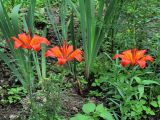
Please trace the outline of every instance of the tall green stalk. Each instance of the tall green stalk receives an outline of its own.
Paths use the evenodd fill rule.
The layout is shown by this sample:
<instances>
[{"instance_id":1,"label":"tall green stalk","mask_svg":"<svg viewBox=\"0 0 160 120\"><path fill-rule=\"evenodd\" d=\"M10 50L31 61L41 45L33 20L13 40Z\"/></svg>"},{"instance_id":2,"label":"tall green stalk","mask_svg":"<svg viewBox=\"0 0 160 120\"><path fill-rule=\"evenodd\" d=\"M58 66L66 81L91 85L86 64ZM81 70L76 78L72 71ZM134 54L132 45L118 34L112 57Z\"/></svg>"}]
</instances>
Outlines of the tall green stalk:
<instances>
[{"instance_id":1,"label":"tall green stalk","mask_svg":"<svg viewBox=\"0 0 160 120\"><path fill-rule=\"evenodd\" d=\"M47 13L49 17L51 23L53 27L55 36L57 37L59 44L61 44L62 38L63 38L59 31L58 25L56 23L55 16L51 9L52 8L51 3L51 1L50 0L46 0L46 5ZM63 31L63 33L64 33L64 32Z\"/></svg>"},{"instance_id":2,"label":"tall green stalk","mask_svg":"<svg viewBox=\"0 0 160 120\"><path fill-rule=\"evenodd\" d=\"M71 34L72 32L71 36L72 44L73 44L73 48L75 51L77 47L75 37L74 24L74 14L73 9L71 15L71 20L70 24L71 28ZM73 65L73 69L72 72L73 70L74 80L76 80L76 62L74 59Z\"/></svg>"},{"instance_id":3,"label":"tall green stalk","mask_svg":"<svg viewBox=\"0 0 160 120\"><path fill-rule=\"evenodd\" d=\"M48 15L50 19L50 21L53 27L55 36L57 37L59 44L60 45L62 45L62 43L64 40L68 41L68 36L69 24L71 27L71 39L75 50L76 46L74 45L76 44L74 38L74 30L73 26L74 28L73 18L72 18L68 20L67 19L68 16L67 15L69 10L67 9L69 9L68 6L68 1L64 0L62 0L60 8L59 16L60 20L60 24L57 24L55 18L56 20L55 15L52 11L52 9L51 0L47 0L46 3L46 7ZM72 69L72 65L68 62L68 66L73 74L74 74L74 78L76 78L75 69L76 71L76 65L75 67L76 62L74 62L74 66ZM58 31L63 31L61 32Z\"/></svg>"},{"instance_id":4,"label":"tall green stalk","mask_svg":"<svg viewBox=\"0 0 160 120\"><path fill-rule=\"evenodd\" d=\"M1 15L0 24L0 28L2 33L2 37L0 38L0 42L4 41L6 43L6 47L10 50L5 53L1 51L0 52L0 59L2 59L8 66L13 73L19 80L22 84L25 89L27 89L31 103L31 107L33 107L33 94L32 94L34 86L34 75L31 53L30 51L22 49L17 49L15 50L13 46L13 42L11 39L11 37L15 36L17 37L19 33L20 35L21 29L19 15L19 13L20 5L15 6L12 11L11 16L9 16L5 8L4 7L2 0L0 0L0 17ZM27 19L23 19L24 21L25 31L28 32L27 30L29 30L32 35L34 34L34 11L36 0L31 0L28 14L26 18ZM32 114L32 111L31 112Z\"/></svg>"},{"instance_id":5,"label":"tall green stalk","mask_svg":"<svg viewBox=\"0 0 160 120\"><path fill-rule=\"evenodd\" d=\"M2 40L0 41L5 40L6 45L9 49L13 58L11 59L6 53L0 52L0 58L5 61L8 66L13 72L25 87L25 78L27 78L26 70L26 66L25 61L22 56L25 54L25 51L21 50L17 50L15 51L13 47L13 42L9 39L13 36L17 36L20 30L19 27L19 17L18 13L20 6L20 5L15 6L12 11L11 17L11 21L8 15L6 10L5 9L2 1L0 1L0 17L1 15L0 24L0 28L2 32L3 36L4 37L0 39ZM18 63L17 64L17 65L13 63L14 62ZM18 64L18 69L17 67Z\"/></svg>"},{"instance_id":6,"label":"tall green stalk","mask_svg":"<svg viewBox=\"0 0 160 120\"><path fill-rule=\"evenodd\" d=\"M88 80L89 78L91 68L96 57L99 51L101 45L103 41L106 34L107 34L110 27L110 23L114 16L114 11L115 13L117 9L116 8L118 4L119 6L119 1L117 0L102 0L98 1L98 5L95 0L79 0L79 4L78 8L80 9L77 9L77 6L70 0L66 0L68 3L74 10L80 22L81 33L82 35L83 46L85 58L86 66L86 76Z\"/></svg>"}]
</instances>

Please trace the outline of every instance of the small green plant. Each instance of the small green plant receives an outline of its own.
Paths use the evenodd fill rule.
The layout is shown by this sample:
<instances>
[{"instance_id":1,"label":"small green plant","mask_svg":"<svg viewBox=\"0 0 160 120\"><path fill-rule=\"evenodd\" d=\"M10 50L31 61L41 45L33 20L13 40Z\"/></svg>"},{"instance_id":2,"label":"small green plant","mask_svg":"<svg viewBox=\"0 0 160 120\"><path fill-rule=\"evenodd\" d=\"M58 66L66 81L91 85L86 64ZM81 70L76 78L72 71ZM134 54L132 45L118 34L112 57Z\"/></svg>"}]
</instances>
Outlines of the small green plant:
<instances>
[{"instance_id":1,"label":"small green plant","mask_svg":"<svg viewBox=\"0 0 160 120\"><path fill-rule=\"evenodd\" d=\"M93 89L90 91L89 95L96 97L101 100L105 100L103 102L109 106L109 107L113 112L114 117L118 120L120 119L125 120L131 119L136 120L149 118L151 116L155 116L158 111L159 107L158 106L158 98L154 98L158 95L155 96L153 89L153 86L159 86L160 84L157 77L156 76L155 77L153 72L148 72L151 70L151 66L149 66L145 69L141 70L138 66L132 67L132 70L130 67L126 68L125 68L120 65L119 64L119 60L114 61L108 56L112 63L112 64L108 62L104 61L101 66L97 67L95 64L95 68L94 73L96 73L96 77L94 74L95 79L92 84ZM102 72L104 71L109 71L106 73ZM100 59L101 62L105 59L103 58L102 60ZM108 67L104 67L104 65L106 66Z\"/></svg>"},{"instance_id":2,"label":"small green plant","mask_svg":"<svg viewBox=\"0 0 160 120\"><path fill-rule=\"evenodd\" d=\"M16 87L12 88L9 88L8 91L8 101L10 104L15 103L21 100L21 96L23 96L27 94L27 91L22 87Z\"/></svg>"},{"instance_id":3,"label":"small green plant","mask_svg":"<svg viewBox=\"0 0 160 120\"><path fill-rule=\"evenodd\" d=\"M150 103L151 106L155 108L160 108L160 95L158 95L156 99L152 100Z\"/></svg>"},{"instance_id":4,"label":"small green plant","mask_svg":"<svg viewBox=\"0 0 160 120\"><path fill-rule=\"evenodd\" d=\"M33 103L35 107L34 106L34 110L33 117L29 119L33 120L37 120L38 117L38 120L62 120L60 115L59 117L59 115L61 104L61 100L62 84L64 80L64 76L60 74L51 74L51 76L50 77L45 79L45 80L40 82L39 85L42 89L36 92L34 98L34 103Z\"/></svg>"},{"instance_id":5,"label":"small green plant","mask_svg":"<svg viewBox=\"0 0 160 120\"><path fill-rule=\"evenodd\" d=\"M112 115L107 108L104 107L103 104L100 104L96 106L94 103L86 103L88 104L84 104L82 108L82 112L83 110L84 114L79 114L81 113L76 114L74 118L73 116L70 120L101 120L99 119L104 120L114 120L113 116Z\"/></svg>"}]
</instances>

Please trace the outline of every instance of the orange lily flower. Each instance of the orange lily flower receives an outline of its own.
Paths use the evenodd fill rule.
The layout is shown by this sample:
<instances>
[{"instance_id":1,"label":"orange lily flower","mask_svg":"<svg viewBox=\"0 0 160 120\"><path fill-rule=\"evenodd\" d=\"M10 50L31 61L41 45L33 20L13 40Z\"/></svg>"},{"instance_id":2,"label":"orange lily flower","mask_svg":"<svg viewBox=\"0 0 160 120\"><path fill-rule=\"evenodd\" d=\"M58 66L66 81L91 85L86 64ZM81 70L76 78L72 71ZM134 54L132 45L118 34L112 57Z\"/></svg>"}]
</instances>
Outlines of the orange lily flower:
<instances>
[{"instance_id":1,"label":"orange lily flower","mask_svg":"<svg viewBox=\"0 0 160 120\"><path fill-rule=\"evenodd\" d=\"M112 58L114 59L121 58L121 65L125 67L129 65L130 63L132 66L139 65L142 69L145 68L146 64L146 60L147 61L153 62L155 60L152 58L153 57L149 55L145 56L146 50L139 50L135 48L136 49L127 50L123 52L121 53L123 54L117 54Z\"/></svg>"},{"instance_id":2,"label":"orange lily flower","mask_svg":"<svg viewBox=\"0 0 160 120\"><path fill-rule=\"evenodd\" d=\"M63 45L60 47L56 46L52 48L51 48L45 53L45 57L50 57L48 56L52 57L56 57L58 60L58 64L60 65L64 65L67 61L71 61L75 58L78 62L81 62L82 60L82 56L83 52L79 49L75 49L77 50L73 51L73 45L68 45L66 41L64 41Z\"/></svg>"},{"instance_id":3,"label":"orange lily flower","mask_svg":"<svg viewBox=\"0 0 160 120\"><path fill-rule=\"evenodd\" d=\"M38 36L39 35L34 35L31 39L31 36L26 34L27 33L21 33L23 34L18 34L18 38L14 37L11 38L14 40L14 48L16 49L22 47L20 48L24 48L30 50L32 49L36 51L36 52L40 51L41 42L42 43L43 43L47 45L47 46L51 44L50 43L46 38Z\"/></svg>"}]
</instances>

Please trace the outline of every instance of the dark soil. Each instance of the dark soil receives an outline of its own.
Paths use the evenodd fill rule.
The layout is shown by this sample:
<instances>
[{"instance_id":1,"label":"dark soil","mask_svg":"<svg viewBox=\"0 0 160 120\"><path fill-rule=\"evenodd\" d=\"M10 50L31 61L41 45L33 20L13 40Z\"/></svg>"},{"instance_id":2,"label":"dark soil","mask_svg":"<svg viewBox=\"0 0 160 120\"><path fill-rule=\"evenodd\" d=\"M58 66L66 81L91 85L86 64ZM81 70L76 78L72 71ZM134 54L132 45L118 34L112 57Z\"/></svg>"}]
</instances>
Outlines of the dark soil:
<instances>
[{"instance_id":1,"label":"dark soil","mask_svg":"<svg viewBox=\"0 0 160 120\"><path fill-rule=\"evenodd\" d=\"M14 105L0 106L0 120L25 120L25 115L24 112L22 116L22 105L20 104L16 104Z\"/></svg>"},{"instance_id":2,"label":"dark soil","mask_svg":"<svg viewBox=\"0 0 160 120\"><path fill-rule=\"evenodd\" d=\"M4 103L1 101L6 100L7 100L7 89L13 87L18 84L18 85L20 84L13 79L15 79L12 75L7 67L4 66L6 66L1 60L0 62L0 98L0 120L27 120L28 115L27 96L26 98L22 98L19 102L14 104ZM62 94L61 101L62 108L60 114L64 116L65 118L69 118L75 114L81 111L82 106L84 103L86 99L77 94L77 91L73 88L65 90Z\"/></svg>"},{"instance_id":3,"label":"dark soil","mask_svg":"<svg viewBox=\"0 0 160 120\"><path fill-rule=\"evenodd\" d=\"M61 114L65 116L65 118L69 118L77 113L81 111L82 106L84 103L86 99L80 96L73 90L67 90L69 91L65 91L63 94L62 101L62 110Z\"/></svg>"}]
</instances>

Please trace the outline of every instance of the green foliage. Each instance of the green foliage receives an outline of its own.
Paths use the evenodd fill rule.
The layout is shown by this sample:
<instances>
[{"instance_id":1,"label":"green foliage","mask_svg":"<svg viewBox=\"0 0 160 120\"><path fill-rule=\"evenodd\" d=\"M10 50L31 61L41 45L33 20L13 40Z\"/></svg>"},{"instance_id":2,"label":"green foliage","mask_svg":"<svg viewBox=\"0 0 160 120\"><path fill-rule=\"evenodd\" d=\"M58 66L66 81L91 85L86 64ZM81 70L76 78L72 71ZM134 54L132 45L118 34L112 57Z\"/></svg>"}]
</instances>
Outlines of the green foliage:
<instances>
[{"instance_id":1,"label":"green foliage","mask_svg":"<svg viewBox=\"0 0 160 120\"><path fill-rule=\"evenodd\" d=\"M104 0L99 1L91 0L83 1L85 0L79 0L79 9L77 9L77 6L70 0L68 2L75 12L80 22L80 28L82 36L83 46L85 59L86 65L86 73L87 79L89 78L90 70L97 55L99 51L99 49L104 39L104 37L110 27L110 23L112 20L115 14L117 9L116 8L119 4L119 2L117 0L113 1L109 1L105 2ZM97 11L97 16L96 13L96 9ZM97 5L96 7L96 3L97 1ZM104 15L103 17L103 13L105 13ZM106 10L104 9L105 7L106 9Z\"/></svg>"},{"instance_id":2,"label":"green foliage","mask_svg":"<svg viewBox=\"0 0 160 120\"><path fill-rule=\"evenodd\" d=\"M124 2L126 3L124 4L123 5L121 11L120 17L118 21L118 25L114 27L114 45L116 49L114 50L122 48L123 49L134 48L134 47L143 49L145 49L143 48L152 50L155 49L154 45L158 44L158 39L155 40L156 34L158 34L159 25L158 23L160 10L157 8L158 0L153 1L151 0L147 1L147 3L146 0L137 1L129 0Z\"/></svg>"},{"instance_id":3,"label":"green foliage","mask_svg":"<svg viewBox=\"0 0 160 120\"><path fill-rule=\"evenodd\" d=\"M94 112L94 111L96 107L97 106L93 103L87 103L89 104L85 104L82 108L82 109L85 114L90 114L88 113Z\"/></svg>"},{"instance_id":4,"label":"green foliage","mask_svg":"<svg viewBox=\"0 0 160 120\"><path fill-rule=\"evenodd\" d=\"M16 87L14 88L9 88L8 91L8 101L10 104L15 103L21 100L21 96L25 96L27 92L23 87Z\"/></svg>"},{"instance_id":5,"label":"green foliage","mask_svg":"<svg viewBox=\"0 0 160 120\"><path fill-rule=\"evenodd\" d=\"M119 66L119 62L117 59L115 62L110 59L110 57L106 56L112 61L110 62L105 62L107 58L103 57L97 61L96 64L100 64L99 63L98 61L100 61L102 65L97 67L97 65L94 65L95 68L93 70L96 74L94 82L92 83L92 87L94 88L98 88L99 89L90 91L90 96L96 96L97 98L101 98L106 101L103 102L109 106L114 112L114 116L118 119L123 118L124 120L129 119L136 119L134 120L141 119L145 119L149 117L147 116L151 116L155 115L159 108L158 107L158 98L157 101L153 95L154 91L151 90L153 90L153 86L159 86L160 84L159 80L155 75L154 77L154 72L149 72L149 68L145 70L140 70L137 66L133 68L123 68L120 64ZM108 71L107 73L102 71Z\"/></svg>"},{"instance_id":6,"label":"green foliage","mask_svg":"<svg viewBox=\"0 0 160 120\"><path fill-rule=\"evenodd\" d=\"M34 97L33 108L33 116L30 117L31 120L62 120L62 119L59 115L61 103L61 96L62 88L62 84L64 80L64 76L63 76L60 74L53 74L49 77L51 78L46 78L43 82L42 80L40 84L39 82L39 87L42 87L42 90L36 92Z\"/></svg>"},{"instance_id":7,"label":"green foliage","mask_svg":"<svg viewBox=\"0 0 160 120\"><path fill-rule=\"evenodd\" d=\"M31 103L30 105L31 107L31 118L32 118L35 105L34 107L33 102L33 91L35 87L34 85L34 81L36 73L38 74L38 78L40 81L43 77L43 80L46 76L46 72L45 59L44 54L45 48L42 44L42 63L40 68L39 63L39 61L37 55L38 54L33 51L29 51L22 49L15 50L13 46L13 42L11 41L11 37L15 36L16 37L21 31L22 26L20 26L20 19L19 21L20 15L19 17L20 4L15 6L12 11L10 16L9 14L6 10L2 1L0 1L0 14L2 19L0 21L0 28L2 32L3 36L1 37L4 39L8 49L10 50L7 52L0 51L0 57L8 66L13 73L18 79L26 90L29 96L29 99ZM34 30L34 16L36 0L31 0L30 3L28 11L26 16L23 16L23 23L24 31L26 32L30 32L31 35L33 35L35 31ZM11 89L9 92L10 97L9 95L8 99L10 103L13 103L19 100L21 98L20 97L16 92L20 91L18 90L20 89ZM34 72L34 66L36 70Z\"/></svg>"},{"instance_id":8,"label":"green foliage","mask_svg":"<svg viewBox=\"0 0 160 120\"><path fill-rule=\"evenodd\" d=\"M82 90L86 88L88 84L88 82L82 73L87 71L87 76L88 78L90 73L94 73L91 79L91 91L89 91L89 95L95 97L106 105L107 109L102 104L96 105L93 103L84 104L82 108L83 114L79 113L69 120L97 120L101 119L108 120L116 119L117 120L121 119L126 120L130 119L137 120L143 119L144 120L156 115L160 108L160 84L159 80L160 76L160 42L159 25L160 13L158 0L142 0L138 1L132 0L75 0L49 0L45 1L41 0L36 0L36 9L34 0L3 0L0 3L0 25L1 31L0 48L0 57L8 66L12 71L12 72L21 82L24 86L29 85L25 88L32 88L26 92L30 93L30 102L33 108L31 108L32 115L29 119L50 120L63 120L59 115L61 101L60 99L61 89L67 89L74 85L70 84L61 85L65 75L70 75L69 70L63 70L58 66L54 66L54 71L50 70L47 74L52 76L50 78L46 78L46 68L44 55L45 51L45 47L43 46L41 57L43 56L41 60L42 65L40 66L37 60L38 54L33 53L31 61L23 55L29 54L25 51L21 50L14 51L12 42L9 41L10 37L15 36L23 29L27 32L31 28L32 34L37 33L43 34L47 31L39 30L37 26L39 24L45 24L45 28L50 29L50 24L53 26L54 32L59 42L64 39L71 39L75 49L78 44L81 44L77 40L82 40L82 42L85 54L85 64L77 65L77 79L80 81ZM153 64L142 70L137 67L132 67L124 68L119 64L119 60L113 61L111 57L117 49L121 50L135 48L146 49L154 56L155 60ZM22 96L26 94L25 90L21 87L8 88L6 100L1 93L2 103L10 103L12 104L18 102ZM33 79L38 77L39 79L43 78L44 81L38 82L41 90L33 91ZM53 12L53 6L56 6L58 12L60 17L60 23L56 24L56 16ZM45 18L45 10L44 6L45 2L48 15L50 22ZM55 74L52 72L57 70L63 74ZM10 49L10 52L5 53L5 47ZM29 10L25 10L28 5L31 2ZM33 67L29 65L33 65L33 61L38 64ZM23 23L19 20L23 18ZM35 20L33 14L35 12ZM11 12L7 14L8 11L12 11ZM77 29L77 22L79 26ZM86 68L82 67L86 65ZM101 44L105 41L103 45Z\"/></svg>"},{"instance_id":9,"label":"green foliage","mask_svg":"<svg viewBox=\"0 0 160 120\"><path fill-rule=\"evenodd\" d=\"M26 96L27 92L23 87L17 86L18 87L14 86L16 87L11 87L7 89L8 88L5 88L4 84L3 86L4 88L1 87L0 88L0 93L1 91L0 97L1 95L1 99L0 103L3 105L11 104L18 103L22 98L22 97ZM4 89L5 89L7 90L5 91Z\"/></svg>"},{"instance_id":10,"label":"green foliage","mask_svg":"<svg viewBox=\"0 0 160 120\"><path fill-rule=\"evenodd\" d=\"M52 7L51 0L47 0L46 3L47 13L49 17L51 25L53 26L55 36L56 36L60 45L62 44L60 43L64 40L62 39L68 40L67 37L68 39L67 30L68 32L68 27L66 19L68 10L67 3L66 4L65 0L63 0L63 1L60 8L60 16L61 22L59 26L58 23L56 21L56 17L54 13L52 11ZM62 32L62 36L61 33L59 32L61 28Z\"/></svg>"},{"instance_id":11,"label":"green foliage","mask_svg":"<svg viewBox=\"0 0 160 120\"><path fill-rule=\"evenodd\" d=\"M104 107L103 104L100 104L96 106L94 103L88 103L83 105L82 110L84 113L85 114L79 114L81 113L76 114L74 118L73 116L70 120L100 120L98 119L107 120L114 120L113 116L112 115L107 108Z\"/></svg>"}]
</instances>

